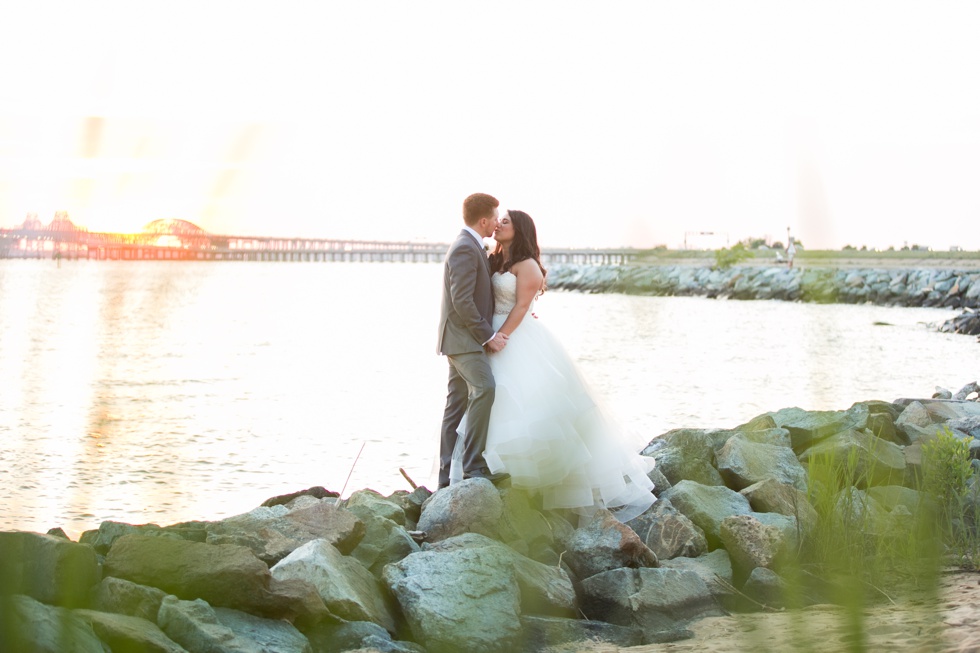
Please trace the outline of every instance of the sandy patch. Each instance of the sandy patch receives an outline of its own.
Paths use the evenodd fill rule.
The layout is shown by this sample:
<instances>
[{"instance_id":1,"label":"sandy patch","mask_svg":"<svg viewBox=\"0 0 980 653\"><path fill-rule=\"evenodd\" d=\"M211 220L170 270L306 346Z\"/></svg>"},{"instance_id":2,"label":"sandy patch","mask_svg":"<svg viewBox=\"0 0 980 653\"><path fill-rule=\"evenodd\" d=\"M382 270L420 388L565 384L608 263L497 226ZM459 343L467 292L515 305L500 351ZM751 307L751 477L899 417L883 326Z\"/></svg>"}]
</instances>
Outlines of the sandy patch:
<instances>
[{"instance_id":1,"label":"sandy patch","mask_svg":"<svg viewBox=\"0 0 980 653\"><path fill-rule=\"evenodd\" d=\"M606 644L586 644L573 648L559 647L563 651L577 651L592 653L702 653L812 651L816 652L881 651L963 652L980 650L980 574L959 572L944 575L941 585L940 602L899 601L897 605L879 605L864 611L864 637L855 637L845 612L837 606L822 605L796 611L744 614L707 618L689 625L695 638L673 643L621 648Z\"/></svg>"}]
</instances>

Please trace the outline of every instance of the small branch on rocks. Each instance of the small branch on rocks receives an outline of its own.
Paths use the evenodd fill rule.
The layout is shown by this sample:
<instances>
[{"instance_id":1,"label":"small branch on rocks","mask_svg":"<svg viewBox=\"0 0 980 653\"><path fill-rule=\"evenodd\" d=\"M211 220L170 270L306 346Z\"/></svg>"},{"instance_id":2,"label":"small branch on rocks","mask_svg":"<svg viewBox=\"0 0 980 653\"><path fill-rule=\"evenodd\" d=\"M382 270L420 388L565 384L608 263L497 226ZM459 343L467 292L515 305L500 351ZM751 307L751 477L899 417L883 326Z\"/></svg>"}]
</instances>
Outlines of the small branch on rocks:
<instances>
[{"instance_id":1,"label":"small branch on rocks","mask_svg":"<svg viewBox=\"0 0 980 653\"><path fill-rule=\"evenodd\" d=\"M401 474L409 484L413 490L416 490L418 487L416 483L413 480L407 473L404 468L399 468L399 471Z\"/></svg>"}]
</instances>

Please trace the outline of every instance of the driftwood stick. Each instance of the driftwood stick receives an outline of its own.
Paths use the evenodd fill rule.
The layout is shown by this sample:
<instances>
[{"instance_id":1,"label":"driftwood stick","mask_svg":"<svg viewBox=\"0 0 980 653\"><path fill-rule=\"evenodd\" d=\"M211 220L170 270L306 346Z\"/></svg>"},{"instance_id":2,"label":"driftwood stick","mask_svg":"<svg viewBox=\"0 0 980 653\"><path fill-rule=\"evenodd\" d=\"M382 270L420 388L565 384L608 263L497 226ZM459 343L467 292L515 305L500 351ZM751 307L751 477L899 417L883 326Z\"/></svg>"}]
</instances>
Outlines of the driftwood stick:
<instances>
[{"instance_id":1,"label":"driftwood stick","mask_svg":"<svg viewBox=\"0 0 980 653\"><path fill-rule=\"evenodd\" d=\"M399 468L399 471L401 474L409 484L413 490L417 489L417 484L413 480L407 473L404 468Z\"/></svg>"}]
</instances>

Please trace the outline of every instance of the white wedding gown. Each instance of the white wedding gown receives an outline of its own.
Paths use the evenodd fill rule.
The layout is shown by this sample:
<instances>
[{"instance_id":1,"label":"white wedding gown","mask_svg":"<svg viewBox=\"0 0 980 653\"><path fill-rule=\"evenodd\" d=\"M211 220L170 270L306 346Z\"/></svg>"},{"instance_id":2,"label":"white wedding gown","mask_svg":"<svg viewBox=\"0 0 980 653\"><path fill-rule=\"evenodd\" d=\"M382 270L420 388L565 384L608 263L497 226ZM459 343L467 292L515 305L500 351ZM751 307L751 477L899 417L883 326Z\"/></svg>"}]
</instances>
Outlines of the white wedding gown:
<instances>
[{"instance_id":1,"label":"white wedding gown","mask_svg":"<svg viewBox=\"0 0 980 653\"><path fill-rule=\"evenodd\" d=\"M495 398L490 418L485 458L490 471L510 473L512 486L541 492L544 509L569 508L589 516L597 506L609 509L622 521L627 521L643 513L654 503L653 486L647 475L654 465L653 459L641 456L631 449L619 427L602 412L569 356L555 337L540 320L528 314L510 336L505 349L489 357L496 384ZM496 311L492 323L495 330L501 327L516 302L516 278L510 271L492 275Z\"/></svg>"}]
</instances>

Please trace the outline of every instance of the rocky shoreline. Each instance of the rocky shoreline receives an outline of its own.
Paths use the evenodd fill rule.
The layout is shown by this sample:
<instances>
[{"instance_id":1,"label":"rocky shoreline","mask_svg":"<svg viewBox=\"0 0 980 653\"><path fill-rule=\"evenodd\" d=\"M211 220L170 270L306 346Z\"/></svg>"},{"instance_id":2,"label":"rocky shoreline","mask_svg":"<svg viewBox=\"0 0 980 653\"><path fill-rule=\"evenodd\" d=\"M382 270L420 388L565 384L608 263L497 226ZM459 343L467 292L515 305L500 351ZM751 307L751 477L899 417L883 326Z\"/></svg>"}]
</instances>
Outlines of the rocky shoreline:
<instances>
[{"instance_id":1,"label":"rocky shoreline","mask_svg":"<svg viewBox=\"0 0 980 653\"><path fill-rule=\"evenodd\" d=\"M785 564L821 526L813 495L811 469L820 456L835 455L867 472L840 496L848 496L848 527L899 533L929 499L918 489L924 447L946 429L980 457L980 388L972 383L956 393L940 390L935 398L863 401L839 411L809 411L793 407L765 414L732 429L677 429L653 440L642 453L658 461L652 475L659 499L647 513L624 525L603 509L586 520L562 511L542 511L535 495L475 478L434 493L423 487L384 496L366 488L343 500L321 487L273 498L248 513L222 520L158 526L106 522L72 542L57 528L46 534L0 531L0 649L6 651L319 652L378 651L382 653L556 651L595 641L623 647L689 638L691 622L731 611L789 604ZM833 601L818 592L805 598L804 604Z\"/></svg>"},{"instance_id":2,"label":"rocky shoreline","mask_svg":"<svg viewBox=\"0 0 980 653\"><path fill-rule=\"evenodd\" d=\"M611 292L658 296L693 296L747 300L762 299L824 303L869 303L886 306L919 307L976 308L980 305L980 271L970 270L918 268L914 269L863 268L851 269L801 268L788 269L785 265L761 266L735 266L725 269L679 265L630 265L594 266L557 264L550 267L548 275L548 288L594 292Z\"/></svg>"}]
</instances>

